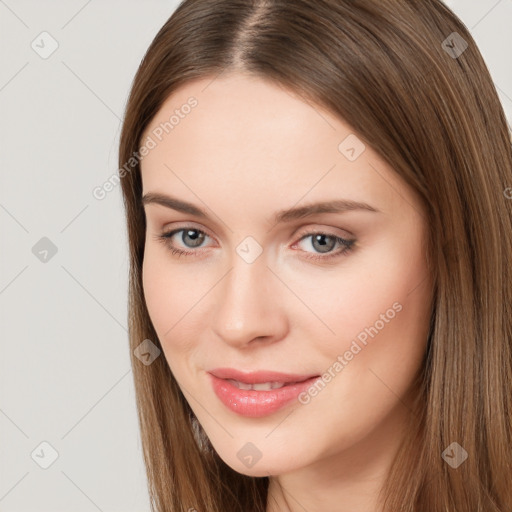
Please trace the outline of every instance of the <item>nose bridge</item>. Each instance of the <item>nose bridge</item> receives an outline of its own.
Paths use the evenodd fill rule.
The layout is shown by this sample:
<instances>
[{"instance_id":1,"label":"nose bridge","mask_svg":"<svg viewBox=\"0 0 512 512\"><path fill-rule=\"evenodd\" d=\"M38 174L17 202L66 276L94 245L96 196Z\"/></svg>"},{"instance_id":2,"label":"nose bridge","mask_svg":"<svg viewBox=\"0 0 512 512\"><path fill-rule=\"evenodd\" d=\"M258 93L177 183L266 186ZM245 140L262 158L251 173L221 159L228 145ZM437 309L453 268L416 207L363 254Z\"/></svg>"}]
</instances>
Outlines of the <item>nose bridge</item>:
<instances>
[{"instance_id":1,"label":"nose bridge","mask_svg":"<svg viewBox=\"0 0 512 512\"><path fill-rule=\"evenodd\" d=\"M280 336L285 324L282 308L278 307L278 297L275 285L276 278L267 266L266 258L261 254L253 260L244 257L244 253L237 250L238 254L234 254L231 267L227 274L217 288L216 295L217 308L214 314L213 329L218 337L228 343L241 346L248 343L255 338Z\"/></svg>"}]
</instances>

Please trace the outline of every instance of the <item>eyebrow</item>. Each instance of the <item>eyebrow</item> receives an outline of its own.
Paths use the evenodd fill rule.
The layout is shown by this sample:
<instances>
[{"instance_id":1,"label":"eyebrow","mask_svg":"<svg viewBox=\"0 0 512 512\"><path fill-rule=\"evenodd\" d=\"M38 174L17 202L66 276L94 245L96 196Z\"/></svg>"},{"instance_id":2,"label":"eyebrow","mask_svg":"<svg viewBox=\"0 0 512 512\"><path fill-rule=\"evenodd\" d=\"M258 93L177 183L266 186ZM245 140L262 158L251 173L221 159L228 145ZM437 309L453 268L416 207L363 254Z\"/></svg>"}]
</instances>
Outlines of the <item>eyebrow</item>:
<instances>
[{"instance_id":1,"label":"eyebrow","mask_svg":"<svg viewBox=\"0 0 512 512\"><path fill-rule=\"evenodd\" d=\"M380 213L381 211L366 203L345 199L338 199L334 200L313 203L288 209L281 210L275 213L274 218L275 223L289 222L311 216L316 214L329 213L341 213L354 210L360 210ZM202 209L192 204L182 200L162 194L149 192L142 197L142 205L152 204L156 204L201 218L209 218L208 214Z\"/></svg>"}]
</instances>

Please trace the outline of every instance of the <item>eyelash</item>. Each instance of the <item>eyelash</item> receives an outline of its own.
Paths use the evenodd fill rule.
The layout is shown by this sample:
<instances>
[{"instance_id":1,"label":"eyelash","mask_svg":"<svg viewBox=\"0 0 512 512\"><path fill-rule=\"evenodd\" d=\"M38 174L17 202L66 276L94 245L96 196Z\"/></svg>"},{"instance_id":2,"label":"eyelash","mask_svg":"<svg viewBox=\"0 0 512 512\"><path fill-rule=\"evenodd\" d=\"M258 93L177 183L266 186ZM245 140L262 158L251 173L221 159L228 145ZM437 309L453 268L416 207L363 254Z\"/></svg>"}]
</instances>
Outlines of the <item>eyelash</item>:
<instances>
[{"instance_id":1,"label":"eyelash","mask_svg":"<svg viewBox=\"0 0 512 512\"><path fill-rule=\"evenodd\" d=\"M297 243L300 242L306 238L316 235L322 235L334 238L335 242L343 246L343 248L335 252L329 253L325 256L306 256L307 259L318 261L325 261L341 257L351 251L356 240L355 239L347 240L333 234L321 232L307 232L301 237ZM164 243L171 251L172 255L183 256L196 256L197 251L187 251L173 247L170 243L170 239L176 234L185 231L194 231L209 236L203 231L193 227L184 227L182 228L176 229L160 235L156 235L156 239Z\"/></svg>"}]
</instances>

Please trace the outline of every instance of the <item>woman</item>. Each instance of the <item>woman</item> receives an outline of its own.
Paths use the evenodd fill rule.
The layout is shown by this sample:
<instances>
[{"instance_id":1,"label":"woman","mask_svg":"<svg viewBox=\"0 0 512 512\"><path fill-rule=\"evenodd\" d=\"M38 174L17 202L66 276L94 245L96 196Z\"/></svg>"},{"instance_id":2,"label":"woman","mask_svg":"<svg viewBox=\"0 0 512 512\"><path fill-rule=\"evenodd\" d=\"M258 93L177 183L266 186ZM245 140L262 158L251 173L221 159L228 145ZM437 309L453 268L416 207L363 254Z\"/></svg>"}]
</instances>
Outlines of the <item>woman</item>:
<instances>
[{"instance_id":1,"label":"woman","mask_svg":"<svg viewBox=\"0 0 512 512\"><path fill-rule=\"evenodd\" d=\"M438 0L184 0L157 34L136 74L126 111L120 143L120 173L126 210L131 260L129 316L132 359L145 461L154 508L159 511L428 511L509 512L512 508L512 314L512 200L512 150L505 115L482 57L464 24Z\"/></svg>"}]
</instances>

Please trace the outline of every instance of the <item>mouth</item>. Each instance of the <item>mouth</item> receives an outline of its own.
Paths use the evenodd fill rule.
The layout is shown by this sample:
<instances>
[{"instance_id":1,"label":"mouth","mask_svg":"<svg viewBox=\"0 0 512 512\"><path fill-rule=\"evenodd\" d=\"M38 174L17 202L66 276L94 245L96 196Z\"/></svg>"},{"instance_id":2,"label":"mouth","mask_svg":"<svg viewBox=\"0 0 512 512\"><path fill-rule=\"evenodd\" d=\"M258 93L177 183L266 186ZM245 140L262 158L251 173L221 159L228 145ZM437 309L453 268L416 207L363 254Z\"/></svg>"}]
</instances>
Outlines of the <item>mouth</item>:
<instances>
[{"instance_id":1,"label":"mouth","mask_svg":"<svg viewBox=\"0 0 512 512\"><path fill-rule=\"evenodd\" d=\"M299 395L310 387L321 375L314 375L285 374L280 372L262 370L246 373L228 368L222 368L208 372L214 392L223 404L232 411L243 416L252 417L262 417L273 413L294 401Z\"/></svg>"}]
</instances>

